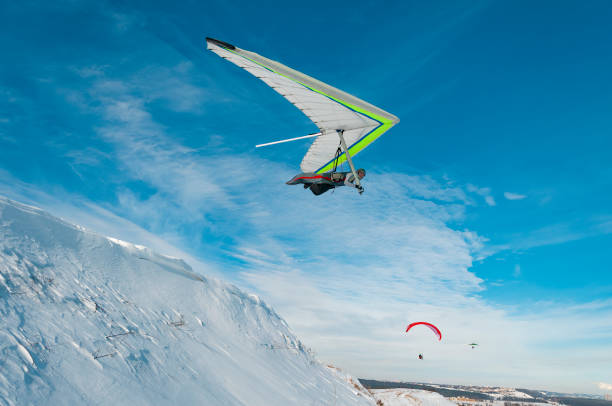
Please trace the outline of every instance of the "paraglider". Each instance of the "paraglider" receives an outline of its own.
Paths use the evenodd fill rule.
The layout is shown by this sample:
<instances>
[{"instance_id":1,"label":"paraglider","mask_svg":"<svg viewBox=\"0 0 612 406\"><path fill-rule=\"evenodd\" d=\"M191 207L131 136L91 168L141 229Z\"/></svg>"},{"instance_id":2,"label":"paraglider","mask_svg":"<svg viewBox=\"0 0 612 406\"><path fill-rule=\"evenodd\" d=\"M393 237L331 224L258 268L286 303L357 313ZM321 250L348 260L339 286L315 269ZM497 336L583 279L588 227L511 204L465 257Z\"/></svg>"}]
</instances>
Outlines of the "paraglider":
<instances>
[{"instance_id":1,"label":"paraglider","mask_svg":"<svg viewBox=\"0 0 612 406\"><path fill-rule=\"evenodd\" d=\"M207 48L227 60L246 70L263 81L297 107L316 124L320 131L314 134L261 144L255 147L259 147L308 138L316 138L308 150L300 165L302 172L285 183L290 185L303 184L305 189L309 189L317 196L330 189L342 186L351 186L357 188L360 194L364 191L361 181L365 175L365 170L356 170L352 158L400 121L397 117L349 94L279 63L252 52L241 49L231 44L211 38L206 38ZM349 163L350 171L340 172L336 169L345 162Z\"/></svg>"},{"instance_id":2,"label":"paraglider","mask_svg":"<svg viewBox=\"0 0 612 406\"><path fill-rule=\"evenodd\" d=\"M412 323L406 328L406 332L408 332L414 327L418 325L423 325L427 327L435 333L438 338L439 342L442 338L442 334L438 328L434 325L430 323L426 322L414 322L416 323Z\"/></svg>"},{"instance_id":3,"label":"paraglider","mask_svg":"<svg viewBox=\"0 0 612 406\"><path fill-rule=\"evenodd\" d=\"M476 343L469 343L471 344L467 344L472 347L473 350L477 345L478 347L478 344Z\"/></svg>"},{"instance_id":4,"label":"paraglider","mask_svg":"<svg viewBox=\"0 0 612 406\"><path fill-rule=\"evenodd\" d=\"M419 354L418 357L419 360L423 360L424 359L422 354Z\"/></svg>"}]
</instances>

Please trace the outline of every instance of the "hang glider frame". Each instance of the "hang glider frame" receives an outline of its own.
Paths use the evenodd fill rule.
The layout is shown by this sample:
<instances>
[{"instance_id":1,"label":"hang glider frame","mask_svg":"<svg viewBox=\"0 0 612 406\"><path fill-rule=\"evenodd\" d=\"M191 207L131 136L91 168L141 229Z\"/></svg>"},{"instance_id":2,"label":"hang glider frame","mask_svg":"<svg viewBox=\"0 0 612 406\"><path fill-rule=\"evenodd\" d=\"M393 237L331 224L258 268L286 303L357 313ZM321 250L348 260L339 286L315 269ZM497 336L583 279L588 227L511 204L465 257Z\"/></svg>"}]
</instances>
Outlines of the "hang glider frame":
<instances>
[{"instance_id":1,"label":"hang glider frame","mask_svg":"<svg viewBox=\"0 0 612 406\"><path fill-rule=\"evenodd\" d=\"M337 129L336 131L339 137L341 147L346 156L348 162L352 173L355 179L357 186L360 186L360 181L355 168L353 162L343 135L344 131L343 129ZM256 148L294 141L302 139L317 137L323 135L320 131L319 133L310 134L305 136L291 138L262 144L258 144L255 146Z\"/></svg>"},{"instance_id":2,"label":"hang glider frame","mask_svg":"<svg viewBox=\"0 0 612 406\"><path fill-rule=\"evenodd\" d=\"M343 149L352 172L357 186L360 187L360 180L355 169L352 159L349 152L343 135L344 131L345 130L339 129L336 130L340 139L340 143Z\"/></svg>"},{"instance_id":3,"label":"hang glider frame","mask_svg":"<svg viewBox=\"0 0 612 406\"><path fill-rule=\"evenodd\" d=\"M287 139L272 142L261 144L257 144L255 147L257 148L282 143L289 142L302 139L317 137L323 134L319 132L317 133L311 134L304 136Z\"/></svg>"}]
</instances>

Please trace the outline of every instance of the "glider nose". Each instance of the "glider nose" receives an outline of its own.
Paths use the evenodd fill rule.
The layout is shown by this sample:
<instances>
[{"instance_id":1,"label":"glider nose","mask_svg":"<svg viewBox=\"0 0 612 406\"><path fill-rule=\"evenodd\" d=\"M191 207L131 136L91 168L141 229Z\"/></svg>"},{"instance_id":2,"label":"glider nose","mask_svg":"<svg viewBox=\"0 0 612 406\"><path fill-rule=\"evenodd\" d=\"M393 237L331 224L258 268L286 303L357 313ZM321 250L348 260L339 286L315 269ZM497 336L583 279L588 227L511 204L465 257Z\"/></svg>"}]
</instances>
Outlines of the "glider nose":
<instances>
[{"instance_id":1,"label":"glider nose","mask_svg":"<svg viewBox=\"0 0 612 406\"><path fill-rule=\"evenodd\" d=\"M226 42L215 39L214 38L206 37L206 42L209 43L219 46L226 49L235 50L236 48L235 46Z\"/></svg>"}]
</instances>

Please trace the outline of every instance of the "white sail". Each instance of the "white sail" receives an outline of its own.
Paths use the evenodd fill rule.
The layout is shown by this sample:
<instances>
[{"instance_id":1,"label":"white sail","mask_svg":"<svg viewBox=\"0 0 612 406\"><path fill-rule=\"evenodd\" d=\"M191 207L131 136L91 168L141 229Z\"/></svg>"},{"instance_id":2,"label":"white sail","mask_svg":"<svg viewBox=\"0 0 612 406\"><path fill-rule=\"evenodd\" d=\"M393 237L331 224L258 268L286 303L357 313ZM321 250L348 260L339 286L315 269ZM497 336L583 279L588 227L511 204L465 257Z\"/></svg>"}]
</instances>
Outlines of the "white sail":
<instances>
[{"instance_id":1,"label":"white sail","mask_svg":"<svg viewBox=\"0 0 612 406\"><path fill-rule=\"evenodd\" d=\"M397 117L351 95L277 62L218 40L207 38L208 49L251 73L263 81L283 96L298 108L316 124L322 134L312 143L300 166L302 171L322 173L330 170L346 161L345 153L337 154L339 143L338 130L342 130L350 156L355 155L400 121Z\"/></svg>"}]
</instances>

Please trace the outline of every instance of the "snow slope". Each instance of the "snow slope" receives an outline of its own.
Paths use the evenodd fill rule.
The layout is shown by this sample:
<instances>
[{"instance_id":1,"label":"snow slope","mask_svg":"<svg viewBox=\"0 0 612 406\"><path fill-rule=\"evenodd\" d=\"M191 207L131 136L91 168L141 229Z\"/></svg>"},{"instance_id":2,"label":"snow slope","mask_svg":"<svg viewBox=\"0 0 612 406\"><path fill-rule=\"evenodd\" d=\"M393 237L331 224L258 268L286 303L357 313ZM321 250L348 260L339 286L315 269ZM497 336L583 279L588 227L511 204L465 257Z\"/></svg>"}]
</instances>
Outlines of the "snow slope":
<instances>
[{"instance_id":1,"label":"snow slope","mask_svg":"<svg viewBox=\"0 0 612 406\"><path fill-rule=\"evenodd\" d=\"M411 389L375 389L371 391L375 399L380 402L379 405L390 406L456 406L456 404L437 393L423 390Z\"/></svg>"},{"instance_id":2,"label":"snow slope","mask_svg":"<svg viewBox=\"0 0 612 406\"><path fill-rule=\"evenodd\" d=\"M286 323L259 299L225 283L198 275L183 261L159 255L143 247L104 237L67 223L44 212L0 197L0 405L55 404L140 405L374 405L373 400L348 383L346 377L318 363L307 348L291 333Z\"/></svg>"}]
</instances>

